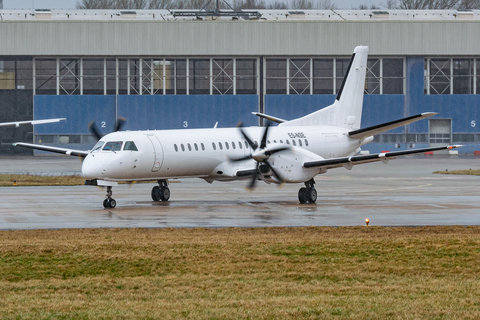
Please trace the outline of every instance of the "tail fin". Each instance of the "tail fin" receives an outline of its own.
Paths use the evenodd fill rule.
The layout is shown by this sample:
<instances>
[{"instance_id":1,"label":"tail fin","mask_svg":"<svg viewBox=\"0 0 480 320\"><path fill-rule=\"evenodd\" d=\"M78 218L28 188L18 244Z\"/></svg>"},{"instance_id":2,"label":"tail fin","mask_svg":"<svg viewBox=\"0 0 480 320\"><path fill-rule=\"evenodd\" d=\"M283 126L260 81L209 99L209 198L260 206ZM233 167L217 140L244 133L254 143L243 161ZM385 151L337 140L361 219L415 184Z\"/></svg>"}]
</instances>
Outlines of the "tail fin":
<instances>
[{"instance_id":1,"label":"tail fin","mask_svg":"<svg viewBox=\"0 0 480 320\"><path fill-rule=\"evenodd\" d=\"M368 55L368 46L358 46L355 49L343 81L335 101L332 105L312 113L300 118L285 122L279 125L292 126L331 125L346 128L352 130L360 129L363 103L363 96L365 84L366 71Z\"/></svg>"}]
</instances>

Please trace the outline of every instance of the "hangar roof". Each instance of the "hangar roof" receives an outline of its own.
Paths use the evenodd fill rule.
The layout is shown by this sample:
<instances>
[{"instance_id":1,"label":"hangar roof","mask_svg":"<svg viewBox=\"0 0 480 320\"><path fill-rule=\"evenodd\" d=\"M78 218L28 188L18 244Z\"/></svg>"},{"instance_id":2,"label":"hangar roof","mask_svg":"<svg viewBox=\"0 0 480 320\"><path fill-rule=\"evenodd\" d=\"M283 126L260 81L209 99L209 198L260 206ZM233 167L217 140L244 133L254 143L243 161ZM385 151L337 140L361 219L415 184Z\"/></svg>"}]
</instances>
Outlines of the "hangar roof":
<instances>
[{"instance_id":1,"label":"hangar roof","mask_svg":"<svg viewBox=\"0 0 480 320\"><path fill-rule=\"evenodd\" d=\"M480 34L480 10L467 11L443 10L308 10L301 11L283 10L257 10L262 14L261 18L248 21L237 17L175 17L172 10L141 10L133 11L109 10L0 10L0 56L22 55L27 56L98 56L137 57L181 56L188 57L211 56L305 56L350 55L356 45L369 45L371 55L395 56L416 55L478 55L480 51L480 41L476 35Z\"/></svg>"},{"instance_id":2,"label":"hangar roof","mask_svg":"<svg viewBox=\"0 0 480 320\"><path fill-rule=\"evenodd\" d=\"M435 21L458 20L480 20L480 10L467 10L463 11L453 10L242 10L245 12L259 12L262 16L260 20L265 20L267 21L276 20L335 21L358 21L398 20L416 21L420 20ZM156 20L165 21L188 20L198 20L198 17L175 17L174 14L193 10L78 10L56 9L18 10L0 10L1 20L81 20L85 21L112 20ZM219 18L225 20L232 20L232 16ZM230 10L222 10L226 12L234 12Z\"/></svg>"}]
</instances>

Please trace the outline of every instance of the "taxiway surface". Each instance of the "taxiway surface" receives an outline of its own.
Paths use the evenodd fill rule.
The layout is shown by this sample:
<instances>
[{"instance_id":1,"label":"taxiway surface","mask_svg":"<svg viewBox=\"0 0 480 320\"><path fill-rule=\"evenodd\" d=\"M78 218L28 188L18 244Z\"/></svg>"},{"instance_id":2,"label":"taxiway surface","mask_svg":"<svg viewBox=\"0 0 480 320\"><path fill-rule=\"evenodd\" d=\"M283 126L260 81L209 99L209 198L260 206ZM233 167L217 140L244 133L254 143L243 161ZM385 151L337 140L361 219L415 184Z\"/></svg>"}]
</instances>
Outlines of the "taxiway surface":
<instances>
[{"instance_id":1,"label":"taxiway surface","mask_svg":"<svg viewBox=\"0 0 480 320\"><path fill-rule=\"evenodd\" d=\"M102 204L105 194L105 189L89 186L57 187L0 187L0 229L79 228L154 227L256 227L279 226L346 226L363 225L366 218L370 219L372 225L400 226L398 225L480 225L480 177L431 174L434 170L480 169L480 156L426 156L420 155L391 160L388 164L376 163L355 166L351 171L342 168L331 170L326 174L316 177L316 186L319 196L316 204L299 204L296 196L301 184L285 185L282 189L259 182L254 192L250 193L244 190L246 182L221 183L217 181L210 185L202 180L194 179L173 180L170 186L172 197L168 203L154 203L149 195L154 183L136 184L132 187L122 185L113 189L113 196L117 201L117 209L103 209ZM58 156L50 157L39 156L35 157L0 157L0 173L57 174L80 174L80 162L73 157Z\"/></svg>"}]
</instances>

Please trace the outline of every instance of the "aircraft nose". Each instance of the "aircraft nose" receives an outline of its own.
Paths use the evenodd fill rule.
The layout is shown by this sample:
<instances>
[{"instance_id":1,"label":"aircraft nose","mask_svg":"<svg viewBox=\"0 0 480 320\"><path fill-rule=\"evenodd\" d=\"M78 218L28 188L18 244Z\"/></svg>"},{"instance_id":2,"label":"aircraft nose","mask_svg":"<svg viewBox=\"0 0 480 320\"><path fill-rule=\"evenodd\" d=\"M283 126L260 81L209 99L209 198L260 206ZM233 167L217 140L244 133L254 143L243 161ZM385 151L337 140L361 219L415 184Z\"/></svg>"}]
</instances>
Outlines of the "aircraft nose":
<instances>
[{"instance_id":1,"label":"aircraft nose","mask_svg":"<svg viewBox=\"0 0 480 320\"><path fill-rule=\"evenodd\" d=\"M96 158L91 155L88 155L84 160L82 166L82 174L85 178L90 180L93 179L101 179L103 176L104 170L104 166L101 160Z\"/></svg>"}]
</instances>

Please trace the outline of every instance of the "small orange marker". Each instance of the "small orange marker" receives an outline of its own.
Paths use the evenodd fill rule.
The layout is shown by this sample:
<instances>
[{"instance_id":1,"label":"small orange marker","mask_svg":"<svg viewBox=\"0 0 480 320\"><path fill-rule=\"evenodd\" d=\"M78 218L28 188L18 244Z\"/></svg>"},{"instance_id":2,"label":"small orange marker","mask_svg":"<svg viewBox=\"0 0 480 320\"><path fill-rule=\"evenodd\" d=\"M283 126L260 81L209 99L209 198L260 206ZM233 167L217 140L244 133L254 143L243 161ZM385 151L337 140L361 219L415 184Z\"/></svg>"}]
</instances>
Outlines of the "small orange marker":
<instances>
[{"instance_id":1,"label":"small orange marker","mask_svg":"<svg viewBox=\"0 0 480 320\"><path fill-rule=\"evenodd\" d=\"M368 217L365 221L367 228L369 225L369 220Z\"/></svg>"}]
</instances>

